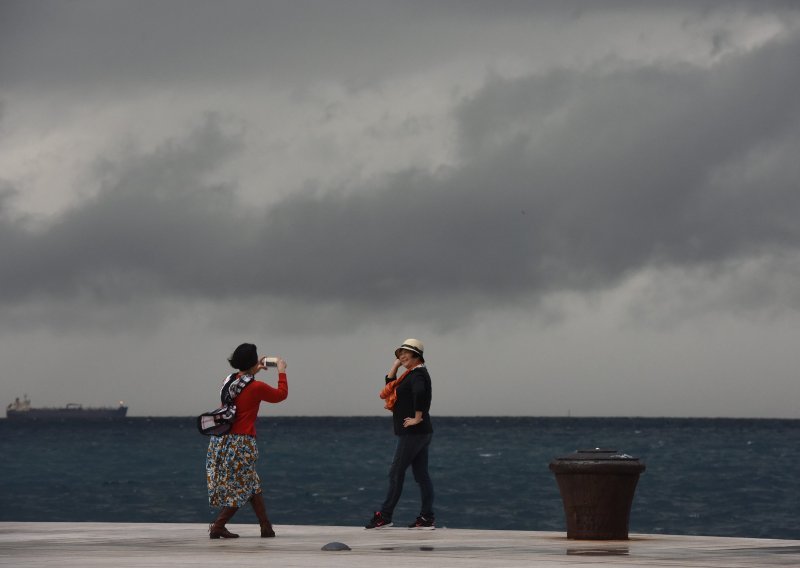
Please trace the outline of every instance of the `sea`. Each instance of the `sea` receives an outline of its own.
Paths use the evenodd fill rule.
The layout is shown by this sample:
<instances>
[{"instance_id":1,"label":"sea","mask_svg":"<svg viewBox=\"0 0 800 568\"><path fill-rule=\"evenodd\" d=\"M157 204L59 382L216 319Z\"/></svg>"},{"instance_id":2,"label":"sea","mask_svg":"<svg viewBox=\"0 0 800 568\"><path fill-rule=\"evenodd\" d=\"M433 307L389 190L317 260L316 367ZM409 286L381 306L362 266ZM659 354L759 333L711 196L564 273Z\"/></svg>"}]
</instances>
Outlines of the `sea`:
<instances>
[{"instance_id":1,"label":"sea","mask_svg":"<svg viewBox=\"0 0 800 568\"><path fill-rule=\"evenodd\" d=\"M642 460L646 467L639 479L630 514L630 533L641 533L800 539L800 420L753 419L520 417L434 417L434 434L430 455L430 470L435 486L435 508L438 527L546 531L567 531L563 507L555 476L547 466L553 459L584 449L613 449ZM194 417L149 418L132 417L120 422L88 423L21 423L0 419L0 451L4 457L0 487L0 521L125 522L210 522L215 512L208 506L204 464L208 439L197 431ZM259 471L269 513L274 524L362 526L380 506L387 488L387 474L395 443L390 417L261 417L258 423ZM410 470L394 519L397 524L411 522L419 512L419 493ZM233 522L257 522L251 510L241 509Z\"/></svg>"}]
</instances>

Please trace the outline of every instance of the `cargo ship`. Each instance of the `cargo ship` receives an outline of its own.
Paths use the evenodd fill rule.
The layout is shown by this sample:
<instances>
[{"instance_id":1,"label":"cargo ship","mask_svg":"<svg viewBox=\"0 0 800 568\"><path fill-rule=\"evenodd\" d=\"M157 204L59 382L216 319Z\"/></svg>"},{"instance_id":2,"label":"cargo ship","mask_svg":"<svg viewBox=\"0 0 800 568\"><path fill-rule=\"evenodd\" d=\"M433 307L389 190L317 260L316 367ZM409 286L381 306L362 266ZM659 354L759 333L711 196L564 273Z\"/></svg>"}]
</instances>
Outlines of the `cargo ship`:
<instances>
[{"instance_id":1,"label":"cargo ship","mask_svg":"<svg viewBox=\"0 0 800 568\"><path fill-rule=\"evenodd\" d=\"M122 400L117 407L85 407L77 403L70 403L63 407L45 407L39 408L31 407L29 398L25 394L22 400L18 398L6 407L6 418L10 420L45 421L103 421L120 420L125 418L128 408Z\"/></svg>"}]
</instances>

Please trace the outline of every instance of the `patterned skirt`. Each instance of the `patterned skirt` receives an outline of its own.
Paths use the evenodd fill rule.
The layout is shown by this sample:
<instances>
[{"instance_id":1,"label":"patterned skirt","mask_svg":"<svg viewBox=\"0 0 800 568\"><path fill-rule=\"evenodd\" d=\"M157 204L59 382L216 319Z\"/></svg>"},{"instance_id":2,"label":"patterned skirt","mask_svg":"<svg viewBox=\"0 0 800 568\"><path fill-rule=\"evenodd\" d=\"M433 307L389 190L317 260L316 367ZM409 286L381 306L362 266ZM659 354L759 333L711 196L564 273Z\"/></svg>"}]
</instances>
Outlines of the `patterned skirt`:
<instances>
[{"instance_id":1,"label":"patterned skirt","mask_svg":"<svg viewBox=\"0 0 800 568\"><path fill-rule=\"evenodd\" d=\"M209 502L212 507L240 507L247 503L253 494L261 492L261 483L255 467L258 457L258 450L255 438L247 435L230 434L221 436L211 436L206 459L206 474L209 498Z\"/></svg>"}]
</instances>

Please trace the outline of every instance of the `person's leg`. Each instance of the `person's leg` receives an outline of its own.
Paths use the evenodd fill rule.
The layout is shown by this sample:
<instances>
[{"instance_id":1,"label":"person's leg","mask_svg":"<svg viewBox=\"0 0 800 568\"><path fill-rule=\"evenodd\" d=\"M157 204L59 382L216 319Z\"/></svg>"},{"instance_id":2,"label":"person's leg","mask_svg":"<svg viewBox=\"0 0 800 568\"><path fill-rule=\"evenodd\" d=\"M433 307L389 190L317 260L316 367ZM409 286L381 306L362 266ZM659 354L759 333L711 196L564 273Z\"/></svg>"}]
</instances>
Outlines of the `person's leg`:
<instances>
[{"instance_id":1,"label":"person's leg","mask_svg":"<svg viewBox=\"0 0 800 568\"><path fill-rule=\"evenodd\" d=\"M263 498L263 493L259 492L254 494L250 499L250 502L257 517L260 525L262 538L275 537L275 533L267 514Z\"/></svg>"},{"instance_id":2,"label":"person's leg","mask_svg":"<svg viewBox=\"0 0 800 568\"><path fill-rule=\"evenodd\" d=\"M225 528L225 524L234 516L238 509L237 507L224 506L221 510L217 518L209 527L209 536L211 539L228 538L238 538L239 534L232 533Z\"/></svg>"},{"instance_id":3,"label":"person's leg","mask_svg":"<svg viewBox=\"0 0 800 568\"><path fill-rule=\"evenodd\" d=\"M226 538L235 538L239 535L229 532L224 525L232 518L240 506L244 505L254 495L261 492L261 483L254 466L258 457L258 450L254 437L231 434L226 436L212 437L207 459L207 474L210 505L222 508L218 518L208 527L211 539Z\"/></svg>"},{"instance_id":4,"label":"person's leg","mask_svg":"<svg viewBox=\"0 0 800 568\"><path fill-rule=\"evenodd\" d=\"M389 484L386 497L381 507L380 511L386 520L391 520L395 508L401 496L405 477L405 472L413 458L412 447L408 440L411 436L398 436L393 460L388 474Z\"/></svg>"},{"instance_id":5,"label":"person's leg","mask_svg":"<svg viewBox=\"0 0 800 568\"><path fill-rule=\"evenodd\" d=\"M235 502L229 498L228 488L229 468L228 469L230 447L228 438L212 436L209 442L206 461L206 468L209 503L213 508L220 507L220 511L216 519L209 526L209 535L211 539L228 538L236 538L240 535L228 531L225 525L234 515L238 509Z\"/></svg>"},{"instance_id":6,"label":"person's leg","mask_svg":"<svg viewBox=\"0 0 800 568\"><path fill-rule=\"evenodd\" d=\"M394 457L389 474L389 488L387 492L387 496L381 507L381 512L385 518L390 519L402 493L406 469L411 465L418 454L423 448L427 448L430 442L430 435L406 435L404 436L398 436L398 441Z\"/></svg>"},{"instance_id":7,"label":"person's leg","mask_svg":"<svg viewBox=\"0 0 800 568\"><path fill-rule=\"evenodd\" d=\"M433 435L429 434L424 436L425 440L422 441L422 446L417 453L412 461L412 469L415 480L419 484L421 496L421 506L420 515L431 521L434 517L433 505L434 497L434 491L433 484L428 469L428 462L429 446Z\"/></svg>"}]
</instances>

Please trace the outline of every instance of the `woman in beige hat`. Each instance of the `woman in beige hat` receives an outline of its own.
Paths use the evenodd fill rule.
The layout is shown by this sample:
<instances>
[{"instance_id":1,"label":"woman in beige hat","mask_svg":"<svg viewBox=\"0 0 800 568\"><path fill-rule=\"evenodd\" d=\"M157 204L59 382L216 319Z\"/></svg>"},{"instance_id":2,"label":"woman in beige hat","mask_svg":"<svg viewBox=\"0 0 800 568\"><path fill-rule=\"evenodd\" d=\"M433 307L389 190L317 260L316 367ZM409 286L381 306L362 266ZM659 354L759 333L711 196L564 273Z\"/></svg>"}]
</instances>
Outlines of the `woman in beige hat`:
<instances>
[{"instance_id":1,"label":"woman in beige hat","mask_svg":"<svg viewBox=\"0 0 800 568\"><path fill-rule=\"evenodd\" d=\"M389 473L389 489L380 510L376 511L365 528L372 529L391 526L393 513L402 493L406 470L411 466L415 479L420 487L422 503L419 516L408 528L434 529L433 501L434 497L433 485L428 470L428 454L433 431L429 412L432 396L431 379L425 364L423 343L413 338L404 341L394 352L396 359L385 377L385 386L379 396L386 401L385 407L393 413L394 432L397 437L397 445ZM407 370L398 377L397 373L401 366Z\"/></svg>"}]
</instances>

